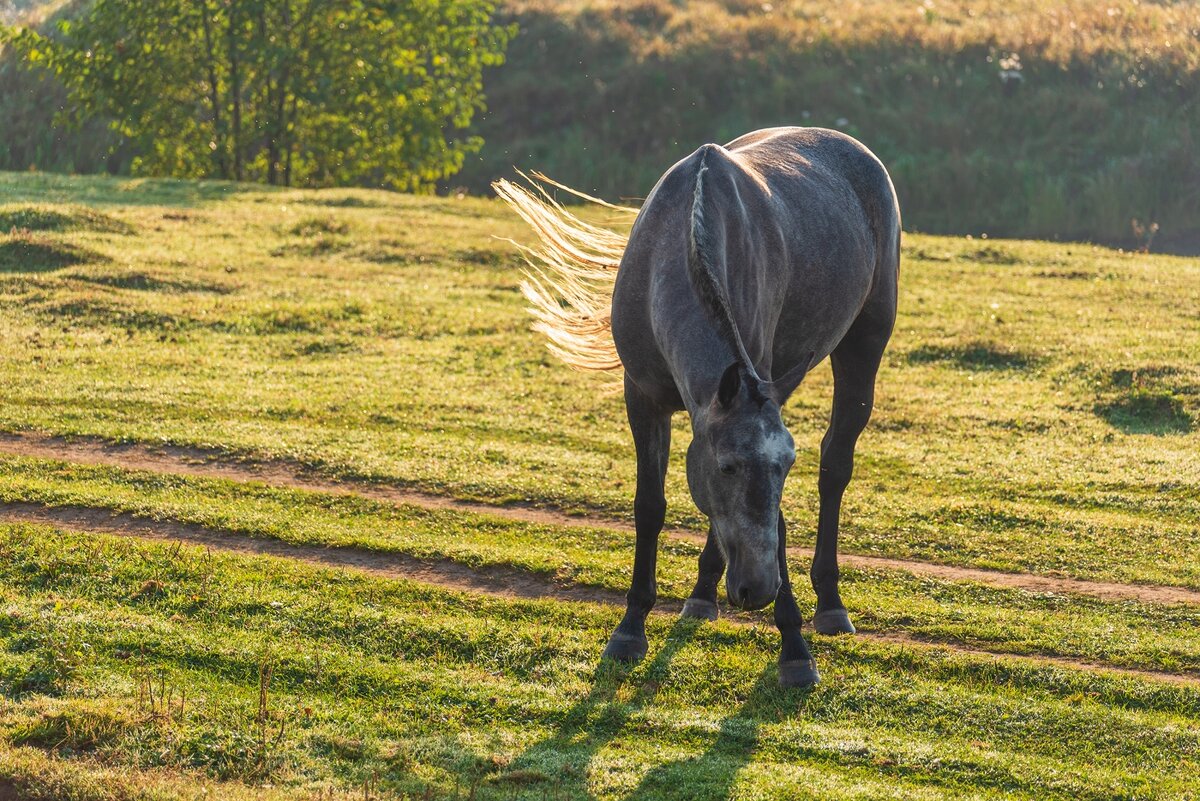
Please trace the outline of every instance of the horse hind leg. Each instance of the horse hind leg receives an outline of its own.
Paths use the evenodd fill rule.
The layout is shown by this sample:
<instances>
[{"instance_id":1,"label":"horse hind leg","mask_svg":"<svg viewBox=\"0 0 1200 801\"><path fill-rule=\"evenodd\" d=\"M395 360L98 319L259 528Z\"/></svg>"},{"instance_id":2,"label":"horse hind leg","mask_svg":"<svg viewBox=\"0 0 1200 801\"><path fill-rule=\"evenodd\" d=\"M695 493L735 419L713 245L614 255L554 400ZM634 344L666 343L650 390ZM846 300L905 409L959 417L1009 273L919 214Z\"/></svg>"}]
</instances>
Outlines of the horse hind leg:
<instances>
[{"instance_id":1,"label":"horse hind leg","mask_svg":"<svg viewBox=\"0 0 1200 801\"><path fill-rule=\"evenodd\" d=\"M725 561L717 543L711 525L706 542L699 559L698 579L691 594L684 604L681 617L713 621L719 617L719 608L717 604L717 587L725 568Z\"/></svg>"},{"instance_id":2,"label":"horse hind leg","mask_svg":"<svg viewBox=\"0 0 1200 801\"><path fill-rule=\"evenodd\" d=\"M830 425L822 442L819 481L820 508L816 545L811 571L811 580L817 601L813 624L816 631L823 634L854 633L855 629L839 593L838 542L840 512L843 495L852 475L856 442L872 414L876 376L884 348L890 335L891 325L874 325L872 320L860 318L831 355L834 378L834 397Z\"/></svg>"},{"instance_id":3,"label":"horse hind leg","mask_svg":"<svg viewBox=\"0 0 1200 801\"><path fill-rule=\"evenodd\" d=\"M658 541L665 519L666 503L664 489L670 442L670 411L665 411L648 399L627 376L625 380L625 395L628 418L635 445L637 464L637 486L634 506L636 537L633 574L624 617L613 633L603 653L603 657L629 663L639 661L647 653L648 643L645 634L645 620L656 601L656 562Z\"/></svg>"}]
</instances>

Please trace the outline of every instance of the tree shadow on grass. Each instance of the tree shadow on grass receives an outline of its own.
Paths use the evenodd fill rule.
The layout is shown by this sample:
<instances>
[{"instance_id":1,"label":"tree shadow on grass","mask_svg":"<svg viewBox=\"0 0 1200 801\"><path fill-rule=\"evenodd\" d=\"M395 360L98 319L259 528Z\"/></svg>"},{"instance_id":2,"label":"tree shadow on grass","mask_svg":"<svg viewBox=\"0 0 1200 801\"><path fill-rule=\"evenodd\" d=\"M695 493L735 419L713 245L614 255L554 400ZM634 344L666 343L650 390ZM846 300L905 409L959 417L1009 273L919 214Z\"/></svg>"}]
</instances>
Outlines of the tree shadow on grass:
<instances>
[{"instance_id":1,"label":"tree shadow on grass","mask_svg":"<svg viewBox=\"0 0 1200 801\"><path fill-rule=\"evenodd\" d=\"M632 716L653 701L674 657L689 640L701 623L695 620L677 619L653 659L639 667L626 666L609 660L602 660L593 673L591 690L562 716L554 733L529 747L511 763L509 770L493 778L496 784L514 786L540 785L547 797L590 798L586 784L588 766L597 752L618 735ZM621 690L636 672L641 682L624 694Z\"/></svg>"},{"instance_id":2,"label":"tree shadow on grass","mask_svg":"<svg viewBox=\"0 0 1200 801\"><path fill-rule=\"evenodd\" d=\"M280 187L207 179L135 178L98 175L78 177L48 173L0 173L0 196L8 203L67 203L93 207L118 206L150 206L197 207L248 193L258 193L264 196L285 191Z\"/></svg>"},{"instance_id":3,"label":"tree shadow on grass","mask_svg":"<svg viewBox=\"0 0 1200 801\"><path fill-rule=\"evenodd\" d=\"M721 721L718 734L703 754L672 761L653 768L627 797L628 801L639 799L686 799L690 801L716 801L730 798L738 773L751 761L758 746L760 730L763 725L780 722L803 708L811 694L810 690L786 690L779 687L776 667L770 665L759 675L740 708Z\"/></svg>"}]
</instances>

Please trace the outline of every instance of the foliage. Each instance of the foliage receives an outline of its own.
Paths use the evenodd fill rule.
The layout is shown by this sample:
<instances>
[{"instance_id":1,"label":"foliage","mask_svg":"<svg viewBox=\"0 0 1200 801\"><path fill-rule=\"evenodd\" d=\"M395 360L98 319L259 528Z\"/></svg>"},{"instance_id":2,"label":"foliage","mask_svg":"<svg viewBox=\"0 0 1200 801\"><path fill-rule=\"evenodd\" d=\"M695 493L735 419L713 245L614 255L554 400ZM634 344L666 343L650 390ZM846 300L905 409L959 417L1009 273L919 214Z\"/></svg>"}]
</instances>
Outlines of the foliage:
<instances>
[{"instance_id":1,"label":"foliage","mask_svg":"<svg viewBox=\"0 0 1200 801\"><path fill-rule=\"evenodd\" d=\"M896 182L907 230L1101 241L1128 246L1145 242L1133 227L1160 224L1156 249L1200 249L1200 5L1185 3L1007 0L859 0L833 4L811 0L701 0L685 3L658 0L508 0L502 9L521 29L504 68L486 74L489 109L476 124L487 145L453 182L482 193L494 176L511 174L512 165L540 170L569 185L608 198L645 196L665 169L704 142L725 142L751 129L776 125L811 125L836 128L860 138L882 158Z\"/></svg>"},{"instance_id":2,"label":"foliage","mask_svg":"<svg viewBox=\"0 0 1200 801\"><path fill-rule=\"evenodd\" d=\"M511 30L490 25L491 0L365 0L348 4L306 0L239 0L235 2L160 0L133 5L112 0L98 0L80 11L78 18L60 20L57 38L28 28L8 30L7 39L28 64L45 67L66 85L73 121L80 125L96 117L109 118L135 154L132 170L145 174L259 180L274 184L364 184L419 191L454 173L482 140L461 134L483 103L481 70L500 63Z\"/></svg>"}]
</instances>

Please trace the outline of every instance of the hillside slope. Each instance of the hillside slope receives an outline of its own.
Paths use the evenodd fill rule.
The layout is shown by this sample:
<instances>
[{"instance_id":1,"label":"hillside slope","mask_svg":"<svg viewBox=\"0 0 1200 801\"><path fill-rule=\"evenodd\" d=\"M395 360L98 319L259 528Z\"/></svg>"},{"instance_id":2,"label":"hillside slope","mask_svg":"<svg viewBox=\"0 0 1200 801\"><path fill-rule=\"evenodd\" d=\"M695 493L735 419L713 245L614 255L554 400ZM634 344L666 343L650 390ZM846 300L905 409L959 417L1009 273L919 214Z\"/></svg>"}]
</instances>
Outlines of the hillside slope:
<instances>
[{"instance_id":1,"label":"hillside slope","mask_svg":"<svg viewBox=\"0 0 1200 801\"><path fill-rule=\"evenodd\" d=\"M357 190L287 190L232 183L0 173L0 731L0 798L87 801L475 799L479 801L911 800L1190 801L1200 792L1200 391L1198 260L1050 243L907 235L897 330L881 369L875 414L860 444L841 531L841 587L859 634L809 637L824 680L813 690L780 690L771 613L733 614L703 625L677 618L694 581L706 524L687 494L684 458L692 432L677 415L648 659L633 669L599 661L604 642L621 616L635 539L629 519L636 468L621 398L602 382L553 362L529 327L516 249L498 237L530 236L502 202ZM782 504L789 524L789 563L805 615L815 607L807 576L817 522L818 449L829 415L832 371L822 362L784 410L799 451Z\"/></svg>"},{"instance_id":2,"label":"hillside slope","mask_svg":"<svg viewBox=\"0 0 1200 801\"><path fill-rule=\"evenodd\" d=\"M1132 221L1160 224L1159 246L1184 246L1200 232L1200 7L1193 3L1059 2L976 0L866 0L836 4L791 0L699 0L682 4L661 0L508 0L504 10L522 29L510 47L508 63L488 76L489 112L477 123L486 149L457 179L477 192L513 165L540 169L567 183L606 197L644 196L664 169L705 141L723 142L754 128L784 124L832 126L863 139L888 164L900 193L907 227L932 232L1087 239L1135 244Z\"/></svg>"}]
</instances>

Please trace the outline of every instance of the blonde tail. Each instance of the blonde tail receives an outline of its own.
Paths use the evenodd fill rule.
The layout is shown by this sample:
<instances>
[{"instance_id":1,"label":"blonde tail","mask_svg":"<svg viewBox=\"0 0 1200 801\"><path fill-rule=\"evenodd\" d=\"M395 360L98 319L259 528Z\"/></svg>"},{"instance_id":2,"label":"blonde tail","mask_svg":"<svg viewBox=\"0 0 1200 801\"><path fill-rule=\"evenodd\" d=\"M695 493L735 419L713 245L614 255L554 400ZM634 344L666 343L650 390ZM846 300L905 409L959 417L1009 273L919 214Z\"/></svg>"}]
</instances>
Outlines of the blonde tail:
<instances>
[{"instance_id":1,"label":"blonde tail","mask_svg":"<svg viewBox=\"0 0 1200 801\"><path fill-rule=\"evenodd\" d=\"M556 201L538 182L562 189L591 203L613 210L630 219L638 213L636 209L614 205L563 186L535 172L532 179L522 173L533 189L502 180L493 183L494 190L538 235L541 246L531 247L514 243L523 253L530 268L520 288L531 305L529 310L535 319L534 329L547 336L549 349L568 365L578 370L593 371L617 370L622 366L611 335L611 298L618 267L627 242L627 236L583 221Z\"/></svg>"}]
</instances>

